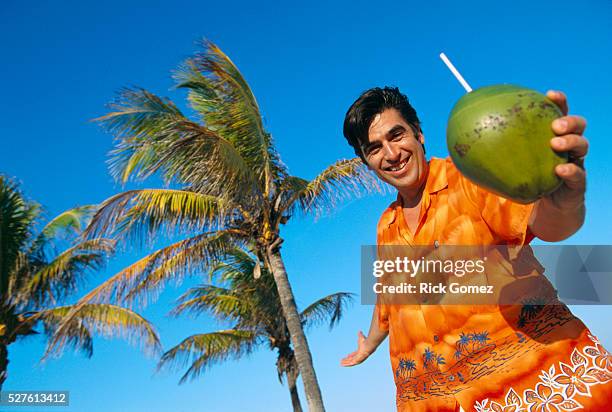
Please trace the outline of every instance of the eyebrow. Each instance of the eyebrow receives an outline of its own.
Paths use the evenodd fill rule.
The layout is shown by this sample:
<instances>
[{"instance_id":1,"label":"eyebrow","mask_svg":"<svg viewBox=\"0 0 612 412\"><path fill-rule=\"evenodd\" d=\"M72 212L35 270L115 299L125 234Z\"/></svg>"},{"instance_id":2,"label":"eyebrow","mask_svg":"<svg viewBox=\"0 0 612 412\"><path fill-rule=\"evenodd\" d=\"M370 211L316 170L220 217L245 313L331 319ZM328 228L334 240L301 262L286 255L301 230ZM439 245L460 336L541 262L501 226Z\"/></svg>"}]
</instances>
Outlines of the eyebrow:
<instances>
[{"instance_id":1,"label":"eyebrow","mask_svg":"<svg viewBox=\"0 0 612 412\"><path fill-rule=\"evenodd\" d=\"M397 124L389 130L386 134L386 136L390 136L400 131L406 131L406 128L403 126L399 124Z\"/></svg>"}]
</instances>

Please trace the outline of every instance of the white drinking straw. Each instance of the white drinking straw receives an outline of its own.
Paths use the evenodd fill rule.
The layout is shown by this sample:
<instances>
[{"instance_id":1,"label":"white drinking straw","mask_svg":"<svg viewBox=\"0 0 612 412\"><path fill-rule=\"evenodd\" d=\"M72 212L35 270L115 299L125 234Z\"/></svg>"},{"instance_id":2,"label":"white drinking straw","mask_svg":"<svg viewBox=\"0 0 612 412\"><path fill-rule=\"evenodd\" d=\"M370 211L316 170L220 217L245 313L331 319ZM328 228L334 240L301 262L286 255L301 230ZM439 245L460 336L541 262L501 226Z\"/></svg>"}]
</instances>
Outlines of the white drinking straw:
<instances>
[{"instance_id":1,"label":"white drinking straw","mask_svg":"<svg viewBox=\"0 0 612 412\"><path fill-rule=\"evenodd\" d=\"M456 78L458 80L468 93L472 91L472 89L469 85L454 66L447 57L444 53L440 53L440 55L439 56Z\"/></svg>"}]
</instances>

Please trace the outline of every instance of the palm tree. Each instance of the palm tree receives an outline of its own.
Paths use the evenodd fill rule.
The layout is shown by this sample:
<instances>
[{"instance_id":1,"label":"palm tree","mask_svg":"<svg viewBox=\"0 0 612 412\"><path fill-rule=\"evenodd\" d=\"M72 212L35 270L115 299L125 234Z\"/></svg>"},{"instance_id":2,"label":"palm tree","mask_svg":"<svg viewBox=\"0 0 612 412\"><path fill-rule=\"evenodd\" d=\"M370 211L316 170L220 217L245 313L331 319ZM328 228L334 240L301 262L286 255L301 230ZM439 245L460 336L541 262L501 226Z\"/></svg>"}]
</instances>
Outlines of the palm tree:
<instances>
[{"instance_id":1,"label":"palm tree","mask_svg":"<svg viewBox=\"0 0 612 412\"><path fill-rule=\"evenodd\" d=\"M409 373L409 375L411 378L413 374L416 369L416 363L414 360L410 359L408 359L405 364L405 366Z\"/></svg>"},{"instance_id":2,"label":"palm tree","mask_svg":"<svg viewBox=\"0 0 612 412\"><path fill-rule=\"evenodd\" d=\"M428 347L424 350L423 356L423 360L424 366L426 370L430 369L430 367L435 358L435 353Z\"/></svg>"},{"instance_id":3,"label":"palm tree","mask_svg":"<svg viewBox=\"0 0 612 412\"><path fill-rule=\"evenodd\" d=\"M406 378L406 373L411 378L413 374L416 369L416 364L414 360L412 359L407 359L401 358L400 357L398 370L396 374L399 378L400 375L402 378Z\"/></svg>"},{"instance_id":4,"label":"palm tree","mask_svg":"<svg viewBox=\"0 0 612 412\"><path fill-rule=\"evenodd\" d=\"M281 253L281 226L296 214L319 214L333 209L337 201L374 189L380 190L378 182L358 159L341 160L328 167L311 181L290 175L274 146L271 135L265 130L258 104L248 84L231 60L214 44L205 41L204 51L187 60L175 74L178 88L187 90L189 106L196 112L195 120L188 118L170 101L139 88L125 89L111 108L111 112L97 120L116 136L117 143L110 160L110 173L119 181L144 180L153 175L161 176L173 188L132 190L121 193L105 201L94 217L87 231L88 236L110 236L127 241L131 239L155 240L163 234L173 238L179 233L188 237L153 253L122 271L83 299L80 304L111 299L122 301L150 298L170 280L180 280L183 276L204 268L228 250L248 244L257 258L255 271L265 268L273 275L311 411L323 411L324 407L312 360Z\"/></svg>"},{"instance_id":5,"label":"palm tree","mask_svg":"<svg viewBox=\"0 0 612 412\"><path fill-rule=\"evenodd\" d=\"M296 383L299 373L278 293L274 285L274 278L266 269L262 269L258 280L252 276L258 260L242 249L235 249L228 252L219 263L213 264L209 278L219 278L223 286L207 284L192 288L179 298L179 305L172 311L176 315L188 312L195 314L210 312L220 321L233 324L233 328L190 336L164 354L160 361L160 368L166 365L182 367L189 365L180 382L198 377L206 367L229 358L237 359L262 344L267 343L269 348L278 352L276 366L280 383L286 375L294 411L302 411ZM343 308L352 297L351 293L336 293L317 300L300 313L302 324L306 327L322 321L329 321L330 328L337 324L343 313Z\"/></svg>"},{"instance_id":6,"label":"palm tree","mask_svg":"<svg viewBox=\"0 0 612 412\"><path fill-rule=\"evenodd\" d=\"M466 334L462 332L461 331L459 340L456 342L456 346L459 352L460 352L464 349L468 350L468 345L472 340L472 334Z\"/></svg>"},{"instance_id":7,"label":"palm tree","mask_svg":"<svg viewBox=\"0 0 612 412\"><path fill-rule=\"evenodd\" d=\"M523 327L526 323L526 321L534 319L542 310L545 306L547 302L545 298L539 297L531 297L523 300L522 303L521 314L520 312L518 326Z\"/></svg>"},{"instance_id":8,"label":"palm tree","mask_svg":"<svg viewBox=\"0 0 612 412\"><path fill-rule=\"evenodd\" d=\"M475 333L473 339L477 343L479 347L481 347L485 346L490 339L489 336L488 338L489 332L487 331L483 331L479 333Z\"/></svg>"},{"instance_id":9,"label":"palm tree","mask_svg":"<svg viewBox=\"0 0 612 412\"><path fill-rule=\"evenodd\" d=\"M76 208L65 212L50 221L39 231L36 230L42 222L42 211L39 205L24 198L16 183L0 174L0 389L7 377L9 346L20 337L37 334L36 327L40 322L48 336L55 334L59 325L75 307L69 305L57 306L75 292L85 272L98 269L104 262L107 255L113 251L113 242L103 238L84 240L77 237L95 208L88 206ZM71 320L66 322L60 335L55 336L57 344L53 347L48 346L46 355L58 355L67 344L84 351L88 357L93 354L92 333L99 333L109 336L120 334L142 341L147 348L159 349L159 339L149 323L134 312L118 306L106 304L88 304L71 314Z\"/></svg>"},{"instance_id":10,"label":"palm tree","mask_svg":"<svg viewBox=\"0 0 612 412\"><path fill-rule=\"evenodd\" d=\"M469 349L467 353L473 352L477 349L487 345L487 341L492 339L488 337L489 333L487 330L478 333L474 332L469 334L466 342L472 342L471 351ZM462 332L460 340L465 336Z\"/></svg>"}]
</instances>

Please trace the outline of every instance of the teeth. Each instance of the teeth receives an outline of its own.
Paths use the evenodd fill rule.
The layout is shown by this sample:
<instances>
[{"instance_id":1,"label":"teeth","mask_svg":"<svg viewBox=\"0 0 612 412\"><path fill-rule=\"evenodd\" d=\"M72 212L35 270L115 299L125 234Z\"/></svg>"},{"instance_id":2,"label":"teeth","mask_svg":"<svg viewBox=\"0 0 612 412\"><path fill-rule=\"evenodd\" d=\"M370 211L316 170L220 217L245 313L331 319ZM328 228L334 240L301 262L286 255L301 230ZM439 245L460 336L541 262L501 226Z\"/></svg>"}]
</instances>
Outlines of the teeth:
<instances>
[{"instance_id":1,"label":"teeth","mask_svg":"<svg viewBox=\"0 0 612 412\"><path fill-rule=\"evenodd\" d=\"M393 171L397 171L402 169L407 163L409 159L405 159L405 160L396 166L394 167L389 167L388 170Z\"/></svg>"}]
</instances>

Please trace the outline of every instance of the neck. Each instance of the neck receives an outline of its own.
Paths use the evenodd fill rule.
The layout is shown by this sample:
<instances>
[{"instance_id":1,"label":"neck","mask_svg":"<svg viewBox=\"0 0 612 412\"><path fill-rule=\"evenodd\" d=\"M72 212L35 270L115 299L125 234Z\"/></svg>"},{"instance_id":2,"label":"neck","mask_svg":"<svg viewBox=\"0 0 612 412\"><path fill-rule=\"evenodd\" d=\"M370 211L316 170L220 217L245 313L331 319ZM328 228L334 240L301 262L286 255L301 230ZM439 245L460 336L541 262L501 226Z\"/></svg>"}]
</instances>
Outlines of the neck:
<instances>
[{"instance_id":1,"label":"neck","mask_svg":"<svg viewBox=\"0 0 612 412\"><path fill-rule=\"evenodd\" d=\"M402 204L404 208L413 208L418 206L422 198L423 186L418 189L414 190L403 190L399 192L402 199Z\"/></svg>"},{"instance_id":2,"label":"neck","mask_svg":"<svg viewBox=\"0 0 612 412\"><path fill-rule=\"evenodd\" d=\"M422 198L422 195L425 188L429 171L429 166L427 162L425 165L425 175L420 184L417 188L407 188L397 189L402 199L404 209L405 208L413 208L419 205Z\"/></svg>"}]
</instances>

